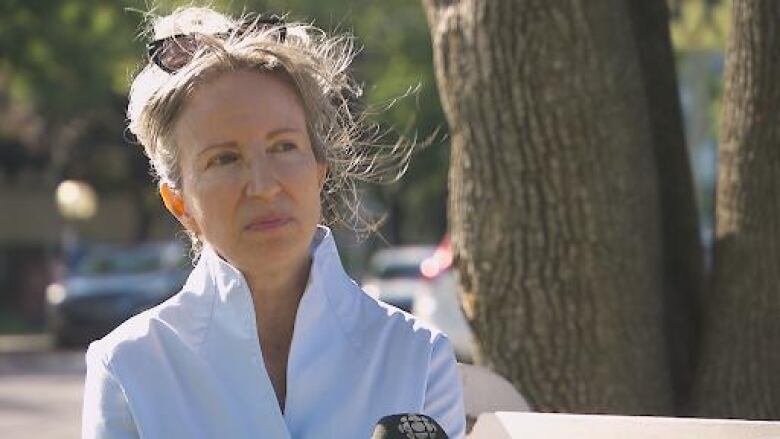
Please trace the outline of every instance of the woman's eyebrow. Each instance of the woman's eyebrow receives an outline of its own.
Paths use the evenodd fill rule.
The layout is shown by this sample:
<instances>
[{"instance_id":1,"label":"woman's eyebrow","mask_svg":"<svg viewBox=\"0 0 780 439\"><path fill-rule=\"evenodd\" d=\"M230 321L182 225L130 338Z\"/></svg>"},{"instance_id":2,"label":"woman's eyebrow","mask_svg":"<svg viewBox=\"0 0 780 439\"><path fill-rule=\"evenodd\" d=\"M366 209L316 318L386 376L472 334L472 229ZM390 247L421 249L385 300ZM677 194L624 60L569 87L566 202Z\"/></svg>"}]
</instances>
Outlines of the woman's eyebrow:
<instances>
[{"instance_id":1,"label":"woman's eyebrow","mask_svg":"<svg viewBox=\"0 0 780 439\"><path fill-rule=\"evenodd\" d=\"M283 134L292 133L301 133L301 130L293 127L284 127L273 130L266 135L266 138L269 139L276 137Z\"/></svg>"}]
</instances>

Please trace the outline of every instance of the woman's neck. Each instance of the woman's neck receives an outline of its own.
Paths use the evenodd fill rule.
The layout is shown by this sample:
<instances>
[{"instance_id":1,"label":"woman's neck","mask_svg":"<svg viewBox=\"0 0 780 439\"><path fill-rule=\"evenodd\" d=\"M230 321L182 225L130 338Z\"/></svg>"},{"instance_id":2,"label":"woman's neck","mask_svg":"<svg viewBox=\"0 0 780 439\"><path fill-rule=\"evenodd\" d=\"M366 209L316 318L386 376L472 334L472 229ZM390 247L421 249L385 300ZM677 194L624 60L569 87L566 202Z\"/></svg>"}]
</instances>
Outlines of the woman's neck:
<instances>
[{"instance_id":1,"label":"woman's neck","mask_svg":"<svg viewBox=\"0 0 780 439\"><path fill-rule=\"evenodd\" d=\"M307 255L300 262L293 266L281 267L275 267L271 270L266 269L261 272L257 270L251 273L245 273L245 277L252 295L259 330L265 329L285 332L284 327L292 329L298 305L307 285L311 263L311 256Z\"/></svg>"},{"instance_id":2,"label":"woman's neck","mask_svg":"<svg viewBox=\"0 0 780 439\"><path fill-rule=\"evenodd\" d=\"M253 297L258 337L267 372L275 392L280 408L284 413L286 394L286 378L287 364L293 336L295 320L300 300L308 282L311 260L308 256L297 266L264 273L260 276L256 273L245 276Z\"/></svg>"}]
</instances>

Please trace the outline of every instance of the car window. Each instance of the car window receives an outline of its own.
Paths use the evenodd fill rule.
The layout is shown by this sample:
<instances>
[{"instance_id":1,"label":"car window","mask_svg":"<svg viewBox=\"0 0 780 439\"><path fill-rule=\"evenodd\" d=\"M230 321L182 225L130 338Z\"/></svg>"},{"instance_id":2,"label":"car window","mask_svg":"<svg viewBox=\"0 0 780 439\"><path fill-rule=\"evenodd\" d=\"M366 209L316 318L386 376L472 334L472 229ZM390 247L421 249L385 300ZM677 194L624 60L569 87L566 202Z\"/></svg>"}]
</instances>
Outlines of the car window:
<instances>
[{"instance_id":1,"label":"car window","mask_svg":"<svg viewBox=\"0 0 780 439\"><path fill-rule=\"evenodd\" d=\"M420 277L421 273L419 264L399 264L397 265L387 265L376 269L376 277L383 279L412 278Z\"/></svg>"},{"instance_id":2,"label":"car window","mask_svg":"<svg viewBox=\"0 0 780 439\"><path fill-rule=\"evenodd\" d=\"M104 249L93 252L84 256L74 269L74 274L83 275L136 274L151 272L185 266L187 259L185 252L179 247L174 245L149 245L139 247L116 249Z\"/></svg>"}]
</instances>

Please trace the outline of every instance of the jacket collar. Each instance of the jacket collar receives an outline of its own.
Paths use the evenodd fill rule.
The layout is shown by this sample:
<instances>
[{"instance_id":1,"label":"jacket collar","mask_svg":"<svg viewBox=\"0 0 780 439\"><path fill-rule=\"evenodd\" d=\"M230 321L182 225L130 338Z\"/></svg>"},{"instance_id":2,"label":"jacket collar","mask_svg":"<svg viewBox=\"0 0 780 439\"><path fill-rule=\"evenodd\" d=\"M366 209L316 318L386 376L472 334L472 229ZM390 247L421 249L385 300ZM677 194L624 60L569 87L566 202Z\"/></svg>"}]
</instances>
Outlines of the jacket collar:
<instances>
[{"instance_id":1,"label":"jacket collar","mask_svg":"<svg viewBox=\"0 0 780 439\"><path fill-rule=\"evenodd\" d=\"M295 339L308 339L307 335L323 331L334 325L352 345L359 347L361 338L356 327L360 317L359 302L363 293L343 269L332 232L327 226L318 225L310 249L312 261L307 287L299 303L295 324ZM208 328L204 333L213 335L214 330L226 331L226 335L253 342L257 341L257 327L252 296L244 276L238 269L218 255L210 245L204 244L200 259L190 278L200 280L189 287L201 295L210 308Z\"/></svg>"}]
</instances>

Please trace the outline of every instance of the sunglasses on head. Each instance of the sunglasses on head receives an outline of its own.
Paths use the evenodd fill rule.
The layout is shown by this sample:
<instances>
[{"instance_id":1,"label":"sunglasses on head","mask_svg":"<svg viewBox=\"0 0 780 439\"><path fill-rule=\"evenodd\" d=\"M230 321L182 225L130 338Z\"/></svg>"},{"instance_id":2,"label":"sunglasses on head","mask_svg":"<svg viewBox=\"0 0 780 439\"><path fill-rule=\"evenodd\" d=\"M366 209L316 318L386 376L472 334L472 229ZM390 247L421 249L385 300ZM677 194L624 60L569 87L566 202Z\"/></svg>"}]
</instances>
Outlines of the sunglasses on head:
<instances>
[{"instance_id":1,"label":"sunglasses on head","mask_svg":"<svg viewBox=\"0 0 780 439\"><path fill-rule=\"evenodd\" d=\"M201 34L195 33L188 34L177 34L153 41L147 44L147 53L151 61L164 71L170 74L174 73L191 61L193 56L201 47ZM218 38L226 39L232 36L239 36L250 30L261 30L265 28L277 28L277 37L279 42L283 43L288 35L283 19L275 15L253 19L244 21L238 28L211 35Z\"/></svg>"}]
</instances>

